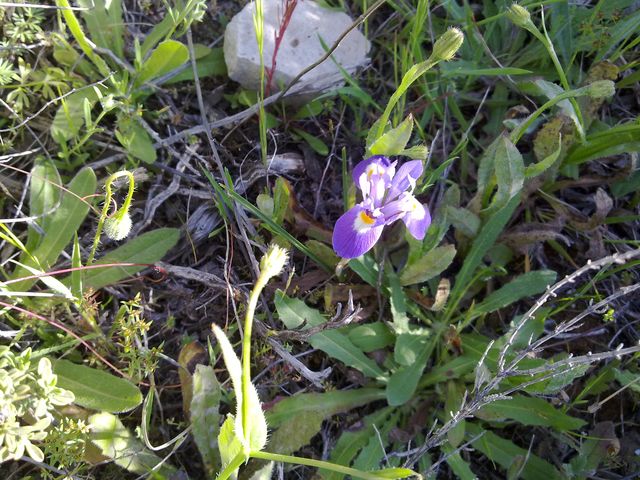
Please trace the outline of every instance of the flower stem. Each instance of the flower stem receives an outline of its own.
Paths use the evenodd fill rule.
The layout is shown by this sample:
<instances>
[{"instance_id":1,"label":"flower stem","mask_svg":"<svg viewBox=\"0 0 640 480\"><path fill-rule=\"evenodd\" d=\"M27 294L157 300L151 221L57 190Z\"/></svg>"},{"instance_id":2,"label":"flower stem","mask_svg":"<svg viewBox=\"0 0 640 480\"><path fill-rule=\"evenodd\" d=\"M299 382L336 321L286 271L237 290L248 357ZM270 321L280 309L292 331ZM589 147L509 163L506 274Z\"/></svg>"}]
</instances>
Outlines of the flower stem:
<instances>
[{"instance_id":1,"label":"flower stem","mask_svg":"<svg viewBox=\"0 0 640 480\"><path fill-rule=\"evenodd\" d=\"M242 343L242 426L244 434L249 431L249 426L250 416L248 399L251 382L251 373L250 369L251 355L251 343L252 325L259 296L266 285L269 278L265 272L262 268L254 287L249 296L245 318Z\"/></svg>"},{"instance_id":2,"label":"flower stem","mask_svg":"<svg viewBox=\"0 0 640 480\"><path fill-rule=\"evenodd\" d=\"M120 212L127 212L130 207L135 187L135 179L133 174L129 171L117 171L109 176L105 183L105 197L104 204L99 219L91 251L86 264L87 266L92 264L97 250L104 223L107 217L112 198L112 193L111 184L117 179L123 177L127 177L129 185L129 189L123 205L116 214Z\"/></svg>"},{"instance_id":3,"label":"flower stem","mask_svg":"<svg viewBox=\"0 0 640 480\"><path fill-rule=\"evenodd\" d=\"M238 469L245 459L244 453L240 453L236 455L218 475L215 480L226 480Z\"/></svg>"}]
</instances>

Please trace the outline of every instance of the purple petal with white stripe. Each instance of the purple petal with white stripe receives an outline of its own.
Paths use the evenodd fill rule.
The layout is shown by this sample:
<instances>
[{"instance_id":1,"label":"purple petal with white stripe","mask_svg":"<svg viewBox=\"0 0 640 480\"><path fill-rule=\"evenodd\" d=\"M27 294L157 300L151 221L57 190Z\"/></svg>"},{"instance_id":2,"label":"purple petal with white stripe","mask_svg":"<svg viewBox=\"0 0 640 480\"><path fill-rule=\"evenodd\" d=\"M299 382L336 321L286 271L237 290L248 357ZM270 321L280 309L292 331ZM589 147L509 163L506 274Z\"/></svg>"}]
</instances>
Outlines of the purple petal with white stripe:
<instances>
[{"instance_id":1,"label":"purple petal with white stripe","mask_svg":"<svg viewBox=\"0 0 640 480\"><path fill-rule=\"evenodd\" d=\"M423 170L423 166L421 160L415 160L404 163L397 171L392 180L388 198L393 199L402 193L415 187L417 181L422 174Z\"/></svg>"},{"instance_id":2,"label":"purple petal with white stripe","mask_svg":"<svg viewBox=\"0 0 640 480\"><path fill-rule=\"evenodd\" d=\"M379 175L390 181L395 173L395 161L393 164L386 156L378 155L366 159L360 162L354 167L353 174L353 178L356 185L360 188L360 180L363 174L366 173L366 179L370 179L374 175Z\"/></svg>"},{"instance_id":3,"label":"purple petal with white stripe","mask_svg":"<svg viewBox=\"0 0 640 480\"><path fill-rule=\"evenodd\" d=\"M428 207L420 203L414 198L410 209L403 218L403 220L408 230L415 239L419 240L423 240L426 234L427 229L431 223L431 216Z\"/></svg>"},{"instance_id":4,"label":"purple petal with white stripe","mask_svg":"<svg viewBox=\"0 0 640 480\"><path fill-rule=\"evenodd\" d=\"M370 213L362 205L358 204L349 210L339 218L335 225L333 233L333 248L337 255L343 258L353 258L361 256L372 248L381 236L384 225L380 220L372 217Z\"/></svg>"}]
</instances>

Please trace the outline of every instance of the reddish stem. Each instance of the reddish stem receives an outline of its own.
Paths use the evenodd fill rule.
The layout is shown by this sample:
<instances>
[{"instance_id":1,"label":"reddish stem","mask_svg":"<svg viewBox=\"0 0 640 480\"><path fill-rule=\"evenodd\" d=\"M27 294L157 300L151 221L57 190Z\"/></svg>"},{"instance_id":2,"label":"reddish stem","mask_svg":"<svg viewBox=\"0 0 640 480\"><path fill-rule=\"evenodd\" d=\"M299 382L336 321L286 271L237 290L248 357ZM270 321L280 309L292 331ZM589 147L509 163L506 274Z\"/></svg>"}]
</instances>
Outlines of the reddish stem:
<instances>
[{"instance_id":1,"label":"reddish stem","mask_svg":"<svg viewBox=\"0 0 640 480\"><path fill-rule=\"evenodd\" d=\"M266 68L267 77L266 82L266 96L270 95L274 73L275 73L278 52L280 48L285 33L288 27L294 11L299 0L283 0L284 11L282 17L278 30L275 34L274 45L274 49L270 68Z\"/></svg>"}]
</instances>

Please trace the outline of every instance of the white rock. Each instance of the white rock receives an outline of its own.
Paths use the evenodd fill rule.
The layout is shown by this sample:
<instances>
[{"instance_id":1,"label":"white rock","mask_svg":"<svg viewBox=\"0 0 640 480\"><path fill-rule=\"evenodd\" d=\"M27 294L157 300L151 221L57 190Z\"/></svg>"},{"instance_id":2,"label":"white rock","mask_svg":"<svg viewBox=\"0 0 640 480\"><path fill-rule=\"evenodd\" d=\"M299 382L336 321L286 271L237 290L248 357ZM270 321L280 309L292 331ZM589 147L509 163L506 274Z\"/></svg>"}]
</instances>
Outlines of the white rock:
<instances>
[{"instance_id":1,"label":"white rock","mask_svg":"<svg viewBox=\"0 0 640 480\"><path fill-rule=\"evenodd\" d=\"M271 89L274 92L285 86L304 69L319 60L325 53L322 41L329 49L342 33L352 25L353 21L346 13L326 9L311 0L299 0L281 42L276 58L276 66ZM260 84L260 63L258 47L254 27L255 2L250 2L231 21L226 28L224 40L224 56L230 78L238 82L245 88L257 90ZM355 28L343 40L331 57L351 74L359 67L368 63L367 55L371 43ZM306 93L323 91L344 83L338 66L329 58L302 77L298 91L302 90ZM271 67L275 44L275 39L281 23L285 0L263 0L264 24L264 63L267 68Z\"/></svg>"}]
</instances>

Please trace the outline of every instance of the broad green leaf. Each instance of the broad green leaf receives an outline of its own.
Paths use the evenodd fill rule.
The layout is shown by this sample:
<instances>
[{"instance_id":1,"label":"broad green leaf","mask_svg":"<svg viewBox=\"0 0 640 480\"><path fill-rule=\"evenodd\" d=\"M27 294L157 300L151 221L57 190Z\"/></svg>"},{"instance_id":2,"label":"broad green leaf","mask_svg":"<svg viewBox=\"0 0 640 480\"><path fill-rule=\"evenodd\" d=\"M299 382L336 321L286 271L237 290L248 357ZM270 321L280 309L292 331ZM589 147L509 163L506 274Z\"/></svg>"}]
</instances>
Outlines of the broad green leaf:
<instances>
[{"instance_id":1,"label":"broad green leaf","mask_svg":"<svg viewBox=\"0 0 640 480\"><path fill-rule=\"evenodd\" d=\"M409 319L406 312L407 306L407 300L399 279L389 263L386 270L390 293L390 305L393 321L393 329L396 335L409 332Z\"/></svg>"},{"instance_id":2,"label":"broad green leaf","mask_svg":"<svg viewBox=\"0 0 640 480\"><path fill-rule=\"evenodd\" d=\"M47 229L48 223L50 223L51 215L62 198L62 182L59 174L53 162L45 159L39 159L31 172L31 176L29 196L29 215L32 217L38 217L35 221L43 230ZM28 251L33 251L37 246L41 238L37 230L29 225L27 240L25 245Z\"/></svg>"},{"instance_id":3,"label":"broad green leaf","mask_svg":"<svg viewBox=\"0 0 640 480\"><path fill-rule=\"evenodd\" d=\"M368 148L368 155L379 155L392 156L401 154L404 150L410 139L412 133L414 121L412 115L410 115L396 127L388 130L371 145Z\"/></svg>"},{"instance_id":4,"label":"broad green leaf","mask_svg":"<svg viewBox=\"0 0 640 480\"><path fill-rule=\"evenodd\" d=\"M261 468L250 477L250 480L271 480L273 472L274 462L269 462Z\"/></svg>"},{"instance_id":5,"label":"broad green leaf","mask_svg":"<svg viewBox=\"0 0 640 480\"><path fill-rule=\"evenodd\" d=\"M142 395L138 387L126 379L115 376L105 371L74 363L60 358L53 363L54 372L58 377L58 386L74 393L78 405L89 409L117 413L129 411L140 405L143 399Z\"/></svg>"},{"instance_id":6,"label":"broad green leaf","mask_svg":"<svg viewBox=\"0 0 640 480\"><path fill-rule=\"evenodd\" d=\"M338 330L327 330L311 336L308 341L313 347L323 351L332 357L360 371L370 377L383 379L386 375L375 362L368 357L349 340L348 336ZM280 319L288 329L296 329L305 323L308 328L323 324L327 321L318 311L307 306L303 301L286 296L282 291L277 291L275 298L275 305Z\"/></svg>"},{"instance_id":7,"label":"broad green leaf","mask_svg":"<svg viewBox=\"0 0 640 480\"><path fill-rule=\"evenodd\" d=\"M122 15L122 0L79 0L78 5L87 9L81 13L86 24L92 41L99 47L110 50L119 58L124 59L124 48L125 24Z\"/></svg>"},{"instance_id":8,"label":"broad green leaf","mask_svg":"<svg viewBox=\"0 0 640 480\"><path fill-rule=\"evenodd\" d=\"M480 264L487 251L494 245L496 240L506 225L515 209L519 203L519 197L516 196L503 208L491 216L474 240L471 249L465 259L462 267L456 277L454 285L450 297L449 305L456 305L459 300L469 286L469 284L477 268Z\"/></svg>"},{"instance_id":9,"label":"broad green leaf","mask_svg":"<svg viewBox=\"0 0 640 480\"><path fill-rule=\"evenodd\" d=\"M129 241L125 244L108 253L93 265L110 265L104 268L94 269L86 271L84 277L84 287L97 290L131 276L147 267L147 264L152 264L158 261L177 243L180 233L178 229L170 228L162 228L147 232ZM140 264L133 266L117 266L122 263Z\"/></svg>"},{"instance_id":10,"label":"broad green leaf","mask_svg":"<svg viewBox=\"0 0 640 480\"><path fill-rule=\"evenodd\" d=\"M301 393L281 400L274 405L267 413L268 422L273 428L277 428L288 421L289 417L299 415L303 415L318 411L322 412L325 417L328 417L376 401L384 399L385 395L383 390L370 388L364 388L360 389L339 391L331 391L320 393Z\"/></svg>"},{"instance_id":11,"label":"broad green leaf","mask_svg":"<svg viewBox=\"0 0 640 480\"><path fill-rule=\"evenodd\" d=\"M556 408L542 398L519 395L514 395L511 399L505 400L498 400L487 405L477 412L476 416L484 420L493 421L514 420L524 425L551 427L559 431L566 431L579 429L587 423L584 420L569 416L561 410Z\"/></svg>"},{"instance_id":12,"label":"broad green leaf","mask_svg":"<svg viewBox=\"0 0 640 480\"><path fill-rule=\"evenodd\" d=\"M555 282L557 276L555 272L550 270L541 270L524 273L513 280L487 296L481 303L474 307L473 314L482 314L492 312L512 304L524 298L536 295L545 291L547 287Z\"/></svg>"},{"instance_id":13,"label":"broad green leaf","mask_svg":"<svg viewBox=\"0 0 640 480\"><path fill-rule=\"evenodd\" d=\"M339 465L349 465L359 452L368 442L371 436L375 434L374 425L379 428L385 421L392 411L392 408L388 407L379 410L365 417L362 421L361 427L353 431L347 430L343 431L331 452L329 460L330 461ZM344 479L344 474L333 471L321 469L317 472L321 478L325 480L340 480Z\"/></svg>"},{"instance_id":14,"label":"broad green leaf","mask_svg":"<svg viewBox=\"0 0 640 480\"><path fill-rule=\"evenodd\" d=\"M522 156L515 146L508 137L503 135L500 139L495 151L495 157L494 161L497 186L497 191L494 196L490 206L485 210L488 212L495 212L503 207L520 192L524 184L525 172L524 162Z\"/></svg>"},{"instance_id":15,"label":"broad green leaf","mask_svg":"<svg viewBox=\"0 0 640 480\"><path fill-rule=\"evenodd\" d=\"M241 364L224 332L214 323L211 327L221 349L225 365L231 379L236 397L237 409L234 432L243 446L245 456L251 451L261 451L267 443L267 424L255 386L250 382L248 389L249 398L244 398L242 385L242 368ZM249 415L248 422L249 430L245 432L243 428L243 417L245 410Z\"/></svg>"},{"instance_id":16,"label":"broad green leaf","mask_svg":"<svg viewBox=\"0 0 640 480\"><path fill-rule=\"evenodd\" d=\"M227 71L222 48L212 48L208 54L196 60L196 67L199 79L214 76L221 77L226 76ZM192 81L194 78L192 67L188 66L183 71L167 80L163 85L169 85L184 81Z\"/></svg>"},{"instance_id":17,"label":"broad green leaf","mask_svg":"<svg viewBox=\"0 0 640 480\"><path fill-rule=\"evenodd\" d=\"M430 331L426 329L416 329L403 333L397 334L394 350L394 360L402 366L410 366L415 364L421 353L426 347L427 341L430 334Z\"/></svg>"},{"instance_id":18,"label":"broad green leaf","mask_svg":"<svg viewBox=\"0 0 640 480\"><path fill-rule=\"evenodd\" d=\"M149 134L136 119L126 115L121 115L117 122L115 133L116 137L122 146L126 149L128 154L148 164L154 163L157 158L157 153L153 145L153 142Z\"/></svg>"},{"instance_id":19,"label":"broad green leaf","mask_svg":"<svg viewBox=\"0 0 640 480\"><path fill-rule=\"evenodd\" d=\"M20 263L46 271L50 269L81 226L89 210L87 198L95 193L97 183L95 173L89 168L84 168L71 180L63 194L59 204L46 223L46 228L39 245L32 253L32 257L26 255L20 258ZM27 291L34 282L29 280L12 284L11 290L18 291ZM12 278L17 278L27 275L26 270L18 268L12 273ZM33 259L37 259L37 264Z\"/></svg>"},{"instance_id":20,"label":"broad green leaf","mask_svg":"<svg viewBox=\"0 0 640 480\"><path fill-rule=\"evenodd\" d=\"M232 460L242 453L242 444L236 435L234 426L236 423L234 416L229 413L222 426L221 426L218 438L218 446L222 464L222 468L229 464Z\"/></svg>"},{"instance_id":21,"label":"broad green leaf","mask_svg":"<svg viewBox=\"0 0 640 480\"><path fill-rule=\"evenodd\" d=\"M592 160L622 154L629 152L636 152L640 151L640 124L633 122L629 122L609 128L591 135L590 134L585 143L575 145L568 153L564 163L570 165L577 165Z\"/></svg>"},{"instance_id":22,"label":"broad green leaf","mask_svg":"<svg viewBox=\"0 0 640 480\"><path fill-rule=\"evenodd\" d=\"M91 430L90 440L100 449L102 454L111 459L119 466L133 473L147 476L153 470L167 479L176 472L175 468L171 467L160 458L148 450L144 446L121 422L118 417L106 412L102 412L93 415L87 420Z\"/></svg>"},{"instance_id":23,"label":"broad green leaf","mask_svg":"<svg viewBox=\"0 0 640 480\"><path fill-rule=\"evenodd\" d=\"M444 271L452 262L456 254L455 246L450 245L437 247L430 251L413 263L404 268L400 274L400 280L403 286L426 282L435 277Z\"/></svg>"},{"instance_id":24,"label":"broad green leaf","mask_svg":"<svg viewBox=\"0 0 640 480\"><path fill-rule=\"evenodd\" d=\"M136 85L141 85L150 80L166 74L172 71L188 61L189 57L189 51L185 45L174 40L167 40L160 43L142 65L136 81Z\"/></svg>"},{"instance_id":25,"label":"broad green leaf","mask_svg":"<svg viewBox=\"0 0 640 480\"><path fill-rule=\"evenodd\" d=\"M93 88L85 88L72 93L61 100L61 104L56 113L50 127L51 136L56 143L61 143L69 141L76 137L85 123L84 107L85 101L89 101L92 106L98 101L98 96L96 92Z\"/></svg>"},{"instance_id":26,"label":"broad green leaf","mask_svg":"<svg viewBox=\"0 0 640 480\"><path fill-rule=\"evenodd\" d=\"M474 474L469 465L461 456L460 453L450 446L446 445L441 448L446 457L446 461L449 466L458 479L463 480L476 480L478 477Z\"/></svg>"},{"instance_id":27,"label":"broad green leaf","mask_svg":"<svg viewBox=\"0 0 640 480\"><path fill-rule=\"evenodd\" d=\"M430 353L430 349L426 347L419 351L415 361L411 366L402 366L392 373L386 386L386 390L387 402L392 406L398 406L402 405L411 399L415 392Z\"/></svg>"},{"instance_id":28,"label":"broad green leaf","mask_svg":"<svg viewBox=\"0 0 640 480\"><path fill-rule=\"evenodd\" d=\"M499 465L506 470L511 466L513 459L520 455L527 459L522 471L521 477L525 480L560 480L563 478L559 471L549 463L524 448L519 447L509 440L503 438L490 431L485 431L480 427L470 422L467 426L468 437L473 438L483 433L481 437L472 443L473 447L481 452L491 460Z\"/></svg>"},{"instance_id":29,"label":"broad green leaf","mask_svg":"<svg viewBox=\"0 0 640 480\"><path fill-rule=\"evenodd\" d=\"M353 463L353 468L363 471L370 472L375 475L382 471L379 469L381 464L385 459L386 449L391 441L389 433L397 427L400 419L398 411L391 414L381 426L377 426L377 433L369 439L368 443L361 450Z\"/></svg>"},{"instance_id":30,"label":"broad green leaf","mask_svg":"<svg viewBox=\"0 0 640 480\"><path fill-rule=\"evenodd\" d=\"M218 437L220 428L220 414L218 410L221 398L221 389L212 366L197 365L192 378L193 391L190 407L190 418L193 436L204 463L206 471L212 476L220 466L219 454L217 448Z\"/></svg>"},{"instance_id":31,"label":"broad green leaf","mask_svg":"<svg viewBox=\"0 0 640 480\"><path fill-rule=\"evenodd\" d=\"M354 328L350 329L348 334L349 338L354 345L366 353L386 348L394 343L395 337L387 326L381 322L373 322L373 323L355 326Z\"/></svg>"},{"instance_id":32,"label":"broad green leaf","mask_svg":"<svg viewBox=\"0 0 640 480\"><path fill-rule=\"evenodd\" d=\"M633 392L640 393L640 374L631 372L627 370L621 370L616 368L614 370L614 374L617 381L624 387L628 387Z\"/></svg>"},{"instance_id":33,"label":"broad green leaf","mask_svg":"<svg viewBox=\"0 0 640 480\"><path fill-rule=\"evenodd\" d=\"M458 230L467 237L475 237L480 227L481 222L479 217L468 209L451 206L446 206L444 211L448 221Z\"/></svg>"},{"instance_id":34,"label":"broad green leaf","mask_svg":"<svg viewBox=\"0 0 640 480\"><path fill-rule=\"evenodd\" d=\"M558 141L558 145L557 149L541 161L527 166L525 170L525 175L526 179L535 177L543 173L548 169L555 164L559 157L562 150L562 138L563 137L559 136Z\"/></svg>"},{"instance_id":35,"label":"broad green leaf","mask_svg":"<svg viewBox=\"0 0 640 480\"><path fill-rule=\"evenodd\" d=\"M446 421L450 420L453 414L459 410L466 392L466 387L463 382L447 381L446 391L445 406L443 414ZM463 442L465 436L466 420L462 419L452 428L447 433L448 442L451 447L456 448Z\"/></svg>"}]
</instances>

